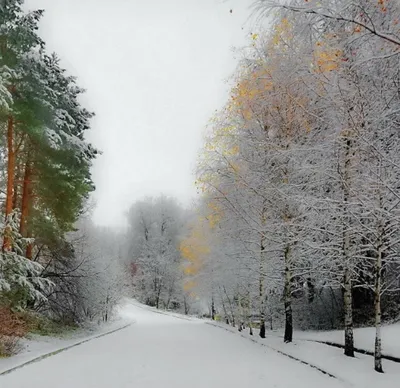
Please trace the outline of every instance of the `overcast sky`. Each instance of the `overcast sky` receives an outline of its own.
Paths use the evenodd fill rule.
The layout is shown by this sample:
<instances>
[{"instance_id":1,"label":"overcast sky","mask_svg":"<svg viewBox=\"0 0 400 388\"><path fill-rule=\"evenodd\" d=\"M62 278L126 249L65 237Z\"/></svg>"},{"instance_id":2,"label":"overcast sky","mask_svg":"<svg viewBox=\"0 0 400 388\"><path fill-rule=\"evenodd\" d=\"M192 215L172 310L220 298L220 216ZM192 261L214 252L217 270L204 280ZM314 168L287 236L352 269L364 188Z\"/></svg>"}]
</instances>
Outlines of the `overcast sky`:
<instances>
[{"instance_id":1,"label":"overcast sky","mask_svg":"<svg viewBox=\"0 0 400 388\"><path fill-rule=\"evenodd\" d=\"M40 32L50 50L59 53L64 67L79 78L79 84L88 90L84 100L85 106L97 113L88 139L104 152L94 164L93 175L97 189L94 195L97 205L94 215L95 222L104 225L117 226L125 224L125 212L134 201L145 196L163 193L177 197L184 205L189 204L196 193L193 172L204 129L213 112L224 104L229 88L226 81L235 69L237 62L232 48L244 46L251 30L250 17L252 0L25 0L28 9L42 8L46 10Z\"/></svg>"}]
</instances>

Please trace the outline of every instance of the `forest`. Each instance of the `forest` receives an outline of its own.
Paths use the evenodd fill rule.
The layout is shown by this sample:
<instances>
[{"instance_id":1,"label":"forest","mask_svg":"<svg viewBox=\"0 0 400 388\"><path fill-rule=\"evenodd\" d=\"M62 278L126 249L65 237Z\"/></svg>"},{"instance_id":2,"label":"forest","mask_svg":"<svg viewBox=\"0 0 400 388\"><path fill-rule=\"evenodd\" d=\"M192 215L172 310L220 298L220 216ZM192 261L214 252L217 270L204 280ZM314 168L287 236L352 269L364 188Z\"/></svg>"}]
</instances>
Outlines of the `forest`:
<instances>
[{"instance_id":1,"label":"forest","mask_svg":"<svg viewBox=\"0 0 400 388\"><path fill-rule=\"evenodd\" d=\"M51 326L51 321L60 322L64 325L76 325L88 319L107 319L109 308L115 302L110 290L117 282L116 277L121 273L114 269L118 264L109 251L114 237L112 233L94 228L89 218L91 203L89 197L94 188L91 176L91 166L99 151L85 140L85 133L90 129L92 114L81 105L80 98L84 90L78 86L77 80L63 69L56 54L47 52L45 43L37 33L40 20L43 15L42 10L26 13L22 8L23 0L6 1L0 12L0 146L1 162L0 195L1 206L0 301L0 355L13 353L16 347L17 337L33 330L39 331Z\"/></svg>"},{"instance_id":2,"label":"forest","mask_svg":"<svg viewBox=\"0 0 400 388\"><path fill-rule=\"evenodd\" d=\"M154 307L213 319L265 338L271 330L283 329L283 342L292 343L295 330L344 330L344 355L355 357L354 327L375 326L374 370L382 373L381 324L398 321L400 309L400 3L389 0L332 0L255 1L252 14L259 22L259 30L251 32L232 79L228 101L216 111L204 131L203 145L197 159L195 184L199 193L193 206L185 207L169 196L153 196L133 203L127 214L128 227L122 232L97 226L91 220L91 194L95 189L91 174L92 161L102 152L84 140L94 114L81 106L80 97L84 91L60 64L57 54L49 54L37 31L43 11L23 13L21 0L8 1L0 13L0 196L2 216L0 266L0 319L7 323L0 326L0 354L12 352L16 338L45 320L78 326L87 321L107 321L124 295Z\"/></svg>"}]
</instances>

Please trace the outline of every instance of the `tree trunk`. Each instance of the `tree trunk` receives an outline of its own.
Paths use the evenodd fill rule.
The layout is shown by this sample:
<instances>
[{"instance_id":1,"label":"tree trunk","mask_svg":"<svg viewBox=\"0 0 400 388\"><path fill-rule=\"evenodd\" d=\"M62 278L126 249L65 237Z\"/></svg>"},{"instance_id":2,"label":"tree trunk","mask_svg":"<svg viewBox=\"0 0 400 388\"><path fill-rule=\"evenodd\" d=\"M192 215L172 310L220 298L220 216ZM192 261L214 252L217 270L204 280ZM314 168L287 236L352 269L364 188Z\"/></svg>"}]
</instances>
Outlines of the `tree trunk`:
<instances>
[{"instance_id":1,"label":"tree trunk","mask_svg":"<svg viewBox=\"0 0 400 388\"><path fill-rule=\"evenodd\" d=\"M32 180L33 172L31 163L28 155L28 159L26 163L25 169L24 182L22 203L21 214L20 232L22 236L28 238L32 238L32 227L29 222L29 217L31 212L33 197L33 193ZM25 256L31 261L33 257L33 243L28 243Z\"/></svg>"},{"instance_id":2,"label":"tree trunk","mask_svg":"<svg viewBox=\"0 0 400 388\"><path fill-rule=\"evenodd\" d=\"M211 307L211 318L214 322L215 318L215 306L214 299L212 296Z\"/></svg>"},{"instance_id":3,"label":"tree trunk","mask_svg":"<svg viewBox=\"0 0 400 388\"><path fill-rule=\"evenodd\" d=\"M249 333L252 337L253 334L252 321L253 321L252 304L251 294L249 291L248 294L247 300L248 300L246 311L247 320L249 328Z\"/></svg>"},{"instance_id":4,"label":"tree trunk","mask_svg":"<svg viewBox=\"0 0 400 388\"><path fill-rule=\"evenodd\" d=\"M354 347L353 328L352 305L352 286L350 270L346 267L344 275L344 303L345 325L345 352L344 350L345 355L350 357L354 357Z\"/></svg>"},{"instance_id":5,"label":"tree trunk","mask_svg":"<svg viewBox=\"0 0 400 388\"><path fill-rule=\"evenodd\" d=\"M226 288L227 287L223 286L223 289L226 296L226 298L228 302L230 311L231 311L231 319L232 327L235 327L236 325L235 314L233 305L226 290Z\"/></svg>"},{"instance_id":6,"label":"tree trunk","mask_svg":"<svg viewBox=\"0 0 400 388\"><path fill-rule=\"evenodd\" d=\"M265 320L262 316L260 323L260 327L259 336L262 338L266 338L266 333Z\"/></svg>"},{"instance_id":7,"label":"tree trunk","mask_svg":"<svg viewBox=\"0 0 400 388\"><path fill-rule=\"evenodd\" d=\"M162 282L162 281L158 275L156 279L155 277L155 291L156 293L155 298L156 296L155 304L157 309L159 309L160 300L162 288L163 287Z\"/></svg>"},{"instance_id":8,"label":"tree trunk","mask_svg":"<svg viewBox=\"0 0 400 388\"><path fill-rule=\"evenodd\" d=\"M350 239L349 230L351 221L348 208L350 196L350 174L352 157L351 159L351 151L353 144L349 136L344 137L345 152L344 175L342 181L344 213L343 236L343 249L344 271L344 303L345 325L345 356L354 357L353 319L352 312L352 285L350 247Z\"/></svg>"},{"instance_id":9,"label":"tree trunk","mask_svg":"<svg viewBox=\"0 0 400 388\"><path fill-rule=\"evenodd\" d=\"M32 192L31 187L31 177L32 173L29 155L25 165L25 171L23 183L22 201L21 206L20 232L23 237L27 237L27 226L31 201Z\"/></svg>"},{"instance_id":10,"label":"tree trunk","mask_svg":"<svg viewBox=\"0 0 400 388\"><path fill-rule=\"evenodd\" d=\"M159 297L160 293L159 292L156 296L156 307L155 305L156 309L159 309L159 304L160 298Z\"/></svg>"},{"instance_id":11,"label":"tree trunk","mask_svg":"<svg viewBox=\"0 0 400 388\"><path fill-rule=\"evenodd\" d=\"M378 251L375 268L375 324L376 330L375 343L374 362L375 372L383 373L382 363L381 342L381 284L382 262L382 251L381 242L379 242Z\"/></svg>"},{"instance_id":12,"label":"tree trunk","mask_svg":"<svg viewBox=\"0 0 400 388\"><path fill-rule=\"evenodd\" d=\"M7 141L8 158L7 163L7 182L6 201L5 216L6 222L13 209L13 197L14 189L15 167L15 154L13 142L14 134L14 120L12 116L8 116ZM12 247L12 243L10 233L6 231L3 241L3 251L10 251Z\"/></svg>"},{"instance_id":13,"label":"tree trunk","mask_svg":"<svg viewBox=\"0 0 400 388\"><path fill-rule=\"evenodd\" d=\"M259 284L260 312L259 310L260 316L260 328L259 335L262 339L266 337L265 314L265 296L264 292L265 286L265 238L264 234L262 234L260 246L260 264L259 271L260 269L259 280Z\"/></svg>"},{"instance_id":14,"label":"tree trunk","mask_svg":"<svg viewBox=\"0 0 400 388\"><path fill-rule=\"evenodd\" d=\"M183 298L184 304L184 314L187 315L188 315L189 311L189 304L188 304L186 295L185 294Z\"/></svg>"},{"instance_id":15,"label":"tree trunk","mask_svg":"<svg viewBox=\"0 0 400 388\"><path fill-rule=\"evenodd\" d=\"M285 325L284 342L288 343L292 342L293 338L293 327L292 304L292 289L291 284L292 280L290 250L289 244L285 249L284 257L285 259L285 277L284 296L285 318Z\"/></svg>"},{"instance_id":16,"label":"tree trunk","mask_svg":"<svg viewBox=\"0 0 400 388\"><path fill-rule=\"evenodd\" d=\"M170 286L168 290L168 297L167 301L165 305L165 309L169 310L169 305L170 305L174 290L174 285L175 287L174 281L172 281Z\"/></svg>"},{"instance_id":17,"label":"tree trunk","mask_svg":"<svg viewBox=\"0 0 400 388\"><path fill-rule=\"evenodd\" d=\"M223 296L222 296L220 291L221 299L222 307L224 312L224 316L226 324L228 325L230 324L229 319L229 315L226 309Z\"/></svg>"},{"instance_id":18,"label":"tree trunk","mask_svg":"<svg viewBox=\"0 0 400 388\"><path fill-rule=\"evenodd\" d=\"M33 256L33 245L34 244L30 243L27 245L26 252L26 257L27 259L32 260ZM29 238L32 237L28 235L27 237Z\"/></svg>"},{"instance_id":19,"label":"tree trunk","mask_svg":"<svg viewBox=\"0 0 400 388\"><path fill-rule=\"evenodd\" d=\"M105 306L105 310L104 321L107 322L108 322L108 318L109 306L109 295L107 291L107 294Z\"/></svg>"},{"instance_id":20,"label":"tree trunk","mask_svg":"<svg viewBox=\"0 0 400 388\"><path fill-rule=\"evenodd\" d=\"M15 167L14 180L14 185L13 202L13 206L12 204L13 209L17 209L19 206L20 194L18 189L19 187L19 182L21 181L22 177L22 169L20 165L16 165Z\"/></svg>"},{"instance_id":21,"label":"tree trunk","mask_svg":"<svg viewBox=\"0 0 400 388\"><path fill-rule=\"evenodd\" d=\"M244 325L245 319L245 315L243 307L242 298L241 294L239 292L238 294L238 298L239 316L239 326L238 330L241 332L245 327L245 323Z\"/></svg>"}]
</instances>

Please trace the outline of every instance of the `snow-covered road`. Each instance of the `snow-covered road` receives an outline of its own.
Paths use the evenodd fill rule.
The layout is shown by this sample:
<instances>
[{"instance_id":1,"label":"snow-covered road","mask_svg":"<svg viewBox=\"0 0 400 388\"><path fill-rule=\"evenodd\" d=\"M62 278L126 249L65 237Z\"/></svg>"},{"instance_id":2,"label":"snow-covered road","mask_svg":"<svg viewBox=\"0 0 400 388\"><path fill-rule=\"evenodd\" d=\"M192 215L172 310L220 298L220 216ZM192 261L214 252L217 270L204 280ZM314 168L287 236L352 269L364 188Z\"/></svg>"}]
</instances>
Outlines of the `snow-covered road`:
<instances>
[{"instance_id":1,"label":"snow-covered road","mask_svg":"<svg viewBox=\"0 0 400 388\"><path fill-rule=\"evenodd\" d=\"M153 312L130 304L126 309L125 313L135 318L135 324L123 330L95 340L17 370L9 374L0 377L0 388L139 388L167 387L176 388L217 388L222 387L239 388L281 388L336 388L345 386L341 382L257 344L251 342L241 337L196 320L191 321Z\"/></svg>"}]
</instances>

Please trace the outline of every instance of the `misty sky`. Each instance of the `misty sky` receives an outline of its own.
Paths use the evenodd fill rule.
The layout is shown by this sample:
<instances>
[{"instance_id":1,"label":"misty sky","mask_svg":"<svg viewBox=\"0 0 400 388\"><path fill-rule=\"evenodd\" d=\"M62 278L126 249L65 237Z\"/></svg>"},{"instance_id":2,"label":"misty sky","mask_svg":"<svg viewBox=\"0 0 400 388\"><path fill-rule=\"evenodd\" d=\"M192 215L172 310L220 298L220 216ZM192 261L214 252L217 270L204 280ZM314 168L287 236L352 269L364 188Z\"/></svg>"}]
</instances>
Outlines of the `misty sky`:
<instances>
[{"instance_id":1,"label":"misty sky","mask_svg":"<svg viewBox=\"0 0 400 388\"><path fill-rule=\"evenodd\" d=\"M116 226L125 224L125 212L134 201L148 195L164 194L175 196L186 206L196 195L193 172L204 129L213 112L225 103L229 87L226 81L234 70L238 61L232 49L244 45L251 30L250 17L252 0L24 0L28 9L42 8L47 10L39 32L45 40L49 51L56 51L62 59L62 65L79 78L79 84L88 90L83 101L86 107L97 113L88 139L104 152L94 164L93 177L97 188L94 195L97 205L94 215L95 222L104 225Z\"/></svg>"}]
</instances>

